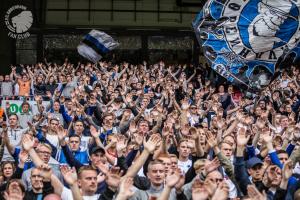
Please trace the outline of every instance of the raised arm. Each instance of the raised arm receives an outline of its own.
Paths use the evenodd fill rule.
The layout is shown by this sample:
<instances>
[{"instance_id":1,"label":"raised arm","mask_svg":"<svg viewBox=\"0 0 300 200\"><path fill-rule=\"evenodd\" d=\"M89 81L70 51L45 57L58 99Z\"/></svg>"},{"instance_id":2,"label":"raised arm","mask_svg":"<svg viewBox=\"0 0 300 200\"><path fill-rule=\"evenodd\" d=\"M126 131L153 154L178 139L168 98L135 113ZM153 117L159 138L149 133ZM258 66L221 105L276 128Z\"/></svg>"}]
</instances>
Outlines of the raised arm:
<instances>
[{"instance_id":1,"label":"raised arm","mask_svg":"<svg viewBox=\"0 0 300 200\"><path fill-rule=\"evenodd\" d=\"M76 200L83 200L83 198L80 191L77 181L77 175L76 171L74 167L71 169L67 166L62 166L61 168L61 172L64 178L64 179L68 185L69 185L72 192L73 199Z\"/></svg>"},{"instance_id":2,"label":"raised arm","mask_svg":"<svg viewBox=\"0 0 300 200\"><path fill-rule=\"evenodd\" d=\"M118 194L115 200L126 200L133 196L134 194L133 189L132 191L133 183L133 178L129 177L128 177L121 179L121 183L120 185Z\"/></svg>"},{"instance_id":3,"label":"raised arm","mask_svg":"<svg viewBox=\"0 0 300 200\"><path fill-rule=\"evenodd\" d=\"M130 167L125 175L125 177L135 177L139 171L146 161L149 155L153 153L160 140L160 137L156 135L152 135L146 143L146 141L144 138L144 150L141 154L137 159L134 164Z\"/></svg>"},{"instance_id":4,"label":"raised arm","mask_svg":"<svg viewBox=\"0 0 300 200\"><path fill-rule=\"evenodd\" d=\"M22 143L23 149L28 152L32 160L36 167L39 167L43 165L44 163L37 154L33 147L34 145L34 140L30 137L32 136L25 134L27 135L24 135Z\"/></svg>"}]
</instances>

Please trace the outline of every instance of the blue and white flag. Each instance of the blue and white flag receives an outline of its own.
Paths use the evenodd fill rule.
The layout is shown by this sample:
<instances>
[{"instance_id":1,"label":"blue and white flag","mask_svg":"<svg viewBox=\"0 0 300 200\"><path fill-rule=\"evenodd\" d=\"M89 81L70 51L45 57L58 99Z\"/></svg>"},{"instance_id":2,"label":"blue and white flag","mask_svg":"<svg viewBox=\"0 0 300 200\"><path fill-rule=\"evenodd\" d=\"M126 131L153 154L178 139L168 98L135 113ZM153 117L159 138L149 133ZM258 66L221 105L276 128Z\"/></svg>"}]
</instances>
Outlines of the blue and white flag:
<instances>
[{"instance_id":1,"label":"blue and white flag","mask_svg":"<svg viewBox=\"0 0 300 200\"><path fill-rule=\"evenodd\" d=\"M200 13L196 17L193 22L193 26L198 40L203 47L206 57L215 71L233 83L246 85L249 88L256 89L260 89L268 84L275 72L275 66L278 66L282 60L292 52L295 52L295 57L299 57L300 52L297 46L300 38L300 26L299 22L300 14L300 0L209 0L205 5Z\"/></svg>"},{"instance_id":2,"label":"blue and white flag","mask_svg":"<svg viewBox=\"0 0 300 200\"><path fill-rule=\"evenodd\" d=\"M105 54L119 46L119 43L115 41L112 37L105 33L100 31L95 30L91 30L88 34L84 36L83 41L78 45L77 49L79 54L86 58L94 63L98 62L102 57Z\"/></svg>"}]
</instances>

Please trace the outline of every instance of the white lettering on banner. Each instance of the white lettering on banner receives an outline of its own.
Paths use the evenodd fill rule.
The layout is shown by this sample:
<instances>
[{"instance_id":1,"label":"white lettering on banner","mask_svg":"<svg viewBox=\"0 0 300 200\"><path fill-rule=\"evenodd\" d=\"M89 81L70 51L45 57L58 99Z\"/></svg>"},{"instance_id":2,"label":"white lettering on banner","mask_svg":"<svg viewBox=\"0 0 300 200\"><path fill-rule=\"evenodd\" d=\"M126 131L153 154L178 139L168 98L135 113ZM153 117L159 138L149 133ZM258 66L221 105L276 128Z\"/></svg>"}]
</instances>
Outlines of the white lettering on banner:
<instances>
[{"instance_id":1,"label":"white lettering on banner","mask_svg":"<svg viewBox=\"0 0 300 200\"><path fill-rule=\"evenodd\" d=\"M267 3L271 5L269 5L259 2L257 8L258 15L254 18L248 26L248 36L243 33L241 34L239 27L239 22L241 18L249 22L248 16L242 12L243 8L251 1L247 0L242 1L240 0L228 0L225 4L222 16L228 18L228 21L224 23L224 31L227 42L232 51L244 59L249 60L259 60L272 62L276 62L280 56L284 55L284 50L294 48L297 44L300 38L300 30L296 31L290 39L285 44L281 46L275 47L275 44L280 43L281 39L277 37L276 31L280 30L280 25L284 23L288 16L281 13L274 13L268 10L277 4L271 1L262 1ZM286 2L282 7L283 13L289 13L292 7L292 2ZM269 22L273 22L273 26L277 27L272 29L265 24L260 24L263 22ZM248 38L248 42L250 47L245 45L245 39ZM265 7L267 11L263 12ZM242 24L242 26L246 26L246 24ZM299 21L299 19L295 18L294 19ZM274 20L278 20L274 22Z\"/></svg>"},{"instance_id":2,"label":"white lettering on banner","mask_svg":"<svg viewBox=\"0 0 300 200\"><path fill-rule=\"evenodd\" d=\"M9 102L10 106L10 112L16 114L18 114L22 112L22 110L21 106L24 101L18 100L2 100L2 108L6 109L6 102ZM25 101L28 102L30 105L30 109L32 113L34 115L39 113L37 105L38 104L34 101ZM50 104L50 101L43 101L42 104L45 108Z\"/></svg>"}]
</instances>

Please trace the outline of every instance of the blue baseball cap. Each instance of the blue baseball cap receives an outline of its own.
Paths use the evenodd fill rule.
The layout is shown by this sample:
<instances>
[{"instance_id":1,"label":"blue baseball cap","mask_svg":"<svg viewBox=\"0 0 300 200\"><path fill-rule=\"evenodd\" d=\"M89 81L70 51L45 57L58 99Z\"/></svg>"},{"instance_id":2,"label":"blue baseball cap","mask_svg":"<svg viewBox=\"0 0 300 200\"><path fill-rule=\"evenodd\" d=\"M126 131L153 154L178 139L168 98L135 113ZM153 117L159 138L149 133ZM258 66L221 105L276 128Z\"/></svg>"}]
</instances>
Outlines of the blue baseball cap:
<instances>
[{"instance_id":1,"label":"blue baseball cap","mask_svg":"<svg viewBox=\"0 0 300 200\"><path fill-rule=\"evenodd\" d=\"M253 157L247 161L247 168L249 169L255 167L253 166L260 164L258 165L262 165L263 164L262 160L257 157Z\"/></svg>"}]
</instances>

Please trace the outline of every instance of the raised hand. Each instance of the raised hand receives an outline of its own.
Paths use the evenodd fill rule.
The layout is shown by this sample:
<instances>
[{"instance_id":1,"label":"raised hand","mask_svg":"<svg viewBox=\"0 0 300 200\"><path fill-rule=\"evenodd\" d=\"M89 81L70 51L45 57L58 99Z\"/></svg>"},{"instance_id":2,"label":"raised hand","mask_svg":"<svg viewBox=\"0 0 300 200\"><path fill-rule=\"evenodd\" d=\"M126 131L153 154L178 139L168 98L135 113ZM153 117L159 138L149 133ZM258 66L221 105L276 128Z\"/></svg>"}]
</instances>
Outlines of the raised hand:
<instances>
[{"instance_id":1,"label":"raised hand","mask_svg":"<svg viewBox=\"0 0 300 200\"><path fill-rule=\"evenodd\" d=\"M23 200L24 196L20 190L20 193L15 192L13 193L4 192L4 199L7 200Z\"/></svg>"},{"instance_id":2,"label":"raised hand","mask_svg":"<svg viewBox=\"0 0 300 200\"><path fill-rule=\"evenodd\" d=\"M22 145L24 150L28 152L34 147L34 143L35 143L31 136L27 134L25 134L22 141Z\"/></svg>"},{"instance_id":3,"label":"raised hand","mask_svg":"<svg viewBox=\"0 0 300 200\"><path fill-rule=\"evenodd\" d=\"M216 137L209 131L207 131L206 134L206 140L208 144L211 148L213 148L218 145Z\"/></svg>"},{"instance_id":4,"label":"raised hand","mask_svg":"<svg viewBox=\"0 0 300 200\"><path fill-rule=\"evenodd\" d=\"M104 163L100 161L96 164L96 166L98 169L99 170L103 173L106 174L109 172L109 165L106 163Z\"/></svg>"},{"instance_id":5,"label":"raised hand","mask_svg":"<svg viewBox=\"0 0 300 200\"><path fill-rule=\"evenodd\" d=\"M237 145L240 146L245 146L249 140L250 139L250 135L246 136L246 129L242 127L242 128L239 129L237 137Z\"/></svg>"},{"instance_id":6,"label":"raised hand","mask_svg":"<svg viewBox=\"0 0 300 200\"><path fill-rule=\"evenodd\" d=\"M132 190L133 184L133 178L129 177L127 177L122 180L120 185L119 188L118 196L120 195L123 197L121 198L127 199L133 196L134 195L134 191Z\"/></svg>"},{"instance_id":7,"label":"raised hand","mask_svg":"<svg viewBox=\"0 0 300 200\"><path fill-rule=\"evenodd\" d=\"M67 181L65 182L71 186L74 185L77 181L78 180L76 171L74 167L72 169L65 165L60 167L61 171L61 172L65 181Z\"/></svg>"},{"instance_id":8,"label":"raised hand","mask_svg":"<svg viewBox=\"0 0 300 200\"><path fill-rule=\"evenodd\" d=\"M226 123L224 119L221 119L217 121L217 127L218 129L222 129L225 128Z\"/></svg>"},{"instance_id":9,"label":"raised hand","mask_svg":"<svg viewBox=\"0 0 300 200\"><path fill-rule=\"evenodd\" d=\"M293 172L293 165L292 160L287 160L289 161L286 161L283 167L282 172L282 178L285 180L287 180L292 176Z\"/></svg>"},{"instance_id":10,"label":"raised hand","mask_svg":"<svg viewBox=\"0 0 300 200\"><path fill-rule=\"evenodd\" d=\"M92 124L90 127L90 131L93 138L98 138L100 135L100 130L97 130Z\"/></svg>"},{"instance_id":11,"label":"raised hand","mask_svg":"<svg viewBox=\"0 0 300 200\"><path fill-rule=\"evenodd\" d=\"M257 118L256 124L257 128L261 130L262 129L265 127L265 121L263 121L263 120L259 118L258 120Z\"/></svg>"},{"instance_id":12,"label":"raised hand","mask_svg":"<svg viewBox=\"0 0 300 200\"><path fill-rule=\"evenodd\" d=\"M20 163L24 164L27 160L29 155L28 156L28 152L24 151L21 151L19 155Z\"/></svg>"},{"instance_id":13,"label":"raised hand","mask_svg":"<svg viewBox=\"0 0 300 200\"><path fill-rule=\"evenodd\" d=\"M207 200L209 196L209 194L203 182L201 182L201 180L197 178L193 183L192 188L192 199L195 200Z\"/></svg>"},{"instance_id":14,"label":"raised hand","mask_svg":"<svg viewBox=\"0 0 300 200\"><path fill-rule=\"evenodd\" d=\"M236 119L240 122L242 122L244 118L244 115L242 113L238 112L236 112Z\"/></svg>"},{"instance_id":15,"label":"raised hand","mask_svg":"<svg viewBox=\"0 0 300 200\"><path fill-rule=\"evenodd\" d=\"M266 144L272 143L273 137L272 138L271 134L264 134L263 136L263 140L265 143Z\"/></svg>"},{"instance_id":16,"label":"raised hand","mask_svg":"<svg viewBox=\"0 0 300 200\"><path fill-rule=\"evenodd\" d=\"M229 195L229 187L227 183L225 182L221 183L220 183L217 188L212 198L212 200L227 200Z\"/></svg>"},{"instance_id":17,"label":"raised hand","mask_svg":"<svg viewBox=\"0 0 300 200\"><path fill-rule=\"evenodd\" d=\"M180 178L178 182L176 183L175 188L177 190L183 189L182 188L185 182L185 176L181 171L179 168L178 171L180 174Z\"/></svg>"},{"instance_id":18,"label":"raised hand","mask_svg":"<svg viewBox=\"0 0 300 200\"><path fill-rule=\"evenodd\" d=\"M44 181L49 181L51 180L52 170L50 166L45 164L44 164L39 167L39 168L41 176L44 178Z\"/></svg>"},{"instance_id":19,"label":"raised hand","mask_svg":"<svg viewBox=\"0 0 300 200\"><path fill-rule=\"evenodd\" d=\"M180 171L176 170L174 174L173 172L173 174L166 177L166 185L171 188L175 187L175 186L178 182L180 179L181 175Z\"/></svg>"},{"instance_id":20,"label":"raised hand","mask_svg":"<svg viewBox=\"0 0 300 200\"><path fill-rule=\"evenodd\" d=\"M153 153L156 147L159 143L161 140L161 138L157 135L151 135L151 136L147 142L146 141L145 137L144 140L144 149L150 153Z\"/></svg>"},{"instance_id":21,"label":"raised hand","mask_svg":"<svg viewBox=\"0 0 300 200\"><path fill-rule=\"evenodd\" d=\"M127 145L128 140L125 138L126 137L122 135L118 137L118 141L116 145L116 149L118 153L118 156L120 156L125 149L126 151Z\"/></svg>"},{"instance_id":22,"label":"raised hand","mask_svg":"<svg viewBox=\"0 0 300 200\"><path fill-rule=\"evenodd\" d=\"M267 177L263 179L263 183L268 187L269 187L273 180L276 179L277 175L276 170L278 170L278 167L274 165L273 165L269 167L266 172L267 176L263 176L265 177Z\"/></svg>"},{"instance_id":23,"label":"raised hand","mask_svg":"<svg viewBox=\"0 0 300 200\"><path fill-rule=\"evenodd\" d=\"M164 126L162 130L162 135L165 139L170 133L169 128L168 126Z\"/></svg>"},{"instance_id":24,"label":"raised hand","mask_svg":"<svg viewBox=\"0 0 300 200\"><path fill-rule=\"evenodd\" d=\"M99 184L103 182L104 180L105 182L106 175L102 172L100 172L97 176L97 183Z\"/></svg>"},{"instance_id":25,"label":"raised hand","mask_svg":"<svg viewBox=\"0 0 300 200\"><path fill-rule=\"evenodd\" d=\"M259 192L259 190L254 186L256 185L248 185L247 189L248 193L248 195L251 199L252 200L267 200L267 197L265 193L263 193L263 194Z\"/></svg>"},{"instance_id":26,"label":"raised hand","mask_svg":"<svg viewBox=\"0 0 300 200\"><path fill-rule=\"evenodd\" d=\"M208 179L206 179L204 183L205 186L208 192L209 196L212 196L215 192L217 188L217 184L212 181Z\"/></svg>"},{"instance_id":27,"label":"raised hand","mask_svg":"<svg viewBox=\"0 0 300 200\"><path fill-rule=\"evenodd\" d=\"M220 165L220 163L217 157L216 157L211 161L206 163L204 167L206 174L207 174L217 169Z\"/></svg>"},{"instance_id":28,"label":"raised hand","mask_svg":"<svg viewBox=\"0 0 300 200\"><path fill-rule=\"evenodd\" d=\"M136 126L136 124L134 120L133 119L130 123L129 130L131 133L135 133L137 131Z\"/></svg>"},{"instance_id":29,"label":"raised hand","mask_svg":"<svg viewBox=\"0 0 300 200\"><path fill-rule=\"evenodd\" d=\"M57 134L59 141L63 141L65 138L66 136L67 138L67 130L66 130L61 126L59 126L57 130Z\"/></svg>"},{"instance_id":30,"label":"raised hand","mask_svg":"<svg viewBox=\"0 0 300 200\"><path fill-rule=\"evenodd\" d=\"M119 187L121 178L122 172L121 173L119 167L112 167L108 172L106 175L106 182L109 187L115 190Z\"/></svg>"},{"instance_id":31,"label":"raised hand","mask_svg":"<svg viewBox=\"0 0 300 200\"><path fill-rule=\"evenodd\" d=\"M133 137L134 142L139 146L141 146L143 144L143 140L144 138L142 134L136 133L138 134L134 134Z\"/></svg>"}]
</instances>

